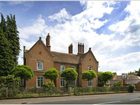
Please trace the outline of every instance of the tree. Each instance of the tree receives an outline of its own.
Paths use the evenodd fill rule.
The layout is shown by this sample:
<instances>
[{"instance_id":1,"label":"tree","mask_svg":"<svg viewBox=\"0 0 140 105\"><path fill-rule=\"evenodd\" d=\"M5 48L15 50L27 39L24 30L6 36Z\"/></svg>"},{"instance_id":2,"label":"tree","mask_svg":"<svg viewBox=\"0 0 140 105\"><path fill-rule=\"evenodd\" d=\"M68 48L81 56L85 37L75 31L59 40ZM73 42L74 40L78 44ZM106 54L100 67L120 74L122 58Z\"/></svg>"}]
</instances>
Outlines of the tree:
<instances>
[{"instance_id":1,"label":"tree","mask_svg":"<svg viewBox=\"0 0 140 105\"><path fill-rule=\"evenodd\" d=\"M19 65L17 66L13 69L13 73L15 77L19 77L20 79L24 81L24 84L23 86L25 89L26 85L26 81L30 79L34 76L34 74L31 68L27 66L23 65Z\"/></svg>"},{"instance_id":2,"label":"tree","mask_svg":"<svg viewBox=\"0 0 140 105\"><path fill-rule=\"evenodd\" d=\"M1 15L1 19L0 26L1 30L5 35L6 29L6 22L4 17L2 13Z\"/></svg>"},{"instance_id":3,"label":"tree","mask_svg":"<svg viewBox=\"0 0 140 105\"><path fill-rule=\"evenodd\" d=\"M107 80L111 80L113 77L113 73L108 71L109 72L99 72L98 75L98 86L102 87L103 86L109 81Z\"/></svg>"},{"instance_id":4,"label":"tree","mask_svg":"<svg viewBox=\"0 0 140 105\"><path fill-rule=\"evenodd\" d=\"M7 23L6 30L6 37L9 42L9 45L12 52L13 59L15 63L16 66L17 64L17 60L19 53L20 49L19 38L18 32L19 33L17 29L16 21L15 16L16 15L11 15L9 16L8 14L7 18L7 22L5 23Z\"/></svg>"},{"instance_id":5,"label":"tree","mask_svg":"<svg viewBox=\"0 0 140 105\"><path fill-rule=\"evenodd\" d=\"M10 73L14 66L13 67L14 63L13 60L11 59L13 59L11 51L9 48L9 44L7 39L6 39L3 31L1 27L2 27L0 23L0 76L7 76L9 73L10 75Z\"/></svg>"},{"instance_id":6,"label":"tree","mask_svg":"<svg viewBox=\"0 0 140 105\"><path fill-rule=\"evenodd\" d=\"M140 67L136 72L135 70L136 75L139 76L140 76Z\"/></svg>"},{"instance_id":7,"label":"tree","mask_svg":"<svg viewBox=\"0 0 140 105\"><path fill-rule=\"evenodd\" d=\"M82 75L82 79L87 80L87 81L91 80L96 77L96 73L92 70L87 70L83 72Z\"/></svg>"},{"instance_id":8,"label":"tree","mask_svg":"<svg viewBox=\"0 0 140 105\"><path fill-rule=\"evenodd\" d=\"M58 76L58 70L55 69L57 68L51 68L47 71L46 71L44 75L46 79L50 79L52 83L53 81L55 85L55 82Z\"/></svg>"},{"instance_id":9,"label":"tree","mask_svg":"<svg viewBox=\"0 0 140 105\"><path fill-rule=\"evenodd\" d=\"M61 77L65 78L63 79L66 80L66 88L68 88L71 83L77 79L78 74L74 68L67 68L62 72Z\"/></svg>"},{"instance_id":10,"label":"tree","mask_svg":"<svg viewBox=\"0 0 140 105\"><path fill-rule=\"evenodd\" d=\"M17 57L19 54L19 40L17 28L15 18L15 16L9 15L11 16L7 16L7 20L6 21L4 17L1 13L0 29L0 75L2 76L6 76L11 73L12 69L17 65Z\"/></svg>"}]
</instances>

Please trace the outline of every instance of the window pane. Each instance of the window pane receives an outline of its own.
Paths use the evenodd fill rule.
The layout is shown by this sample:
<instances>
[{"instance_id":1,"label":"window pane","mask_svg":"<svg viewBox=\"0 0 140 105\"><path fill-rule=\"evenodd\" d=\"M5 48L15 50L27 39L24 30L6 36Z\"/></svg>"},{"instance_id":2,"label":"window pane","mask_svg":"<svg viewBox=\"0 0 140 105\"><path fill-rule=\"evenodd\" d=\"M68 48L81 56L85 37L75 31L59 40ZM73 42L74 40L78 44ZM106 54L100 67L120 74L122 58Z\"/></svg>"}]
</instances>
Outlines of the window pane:
<instances>
[{"instance_id":1,"label":"window pane","mask_svg":"<svg viewBox=\"0 0 140 105\"><path fill-rule=\"evenodd\" d=\"M88 82L88 86L92 86L93 84L93 80L89 80Z\"/></svg>"},{"instance_id":2,"label":"window pane","mask_svg":"<svg viewBox=\"0 0 140 105\"><path fill-rule=\"evenodd\" d=\"M61 78L60 83L61 81L61 86L64 86L65 84L64 78Z\"/></svg>"},{"instance_id":3,"label":"window pane","mask_svg":"<svg viewBox=\"0 0 140 105\"><path fill-rule=\"evenodd\" d=\"M92 70L92 66L88 66L88 70Z\"/></svg>"},{"instance_id":4,"label":"window pane","mask_svg":"<svg viewBox=\"0 0 140 105\"><path fill-rule=\"evenodd\" d=\"M37 70L43 70L43 62L39 61L37 63Z\"/></svg>"},{"instance_id":5,"label":"window pane","mask_svg":"<svg viewBox=\"0 0 140 105\"><path fill-rule=\"evenodd\" d=\"M60 72L64 71L65 69L65 65L61 65L60 68Z\"/></svg>"},{"instance_id":6,"label":"window pane","mask_svg":"<svg viewBox=\"0 0 140 105\"><path fill-rule=\"evenodd\" d=\"M43 83L44 81L42 76L41 76L37 78L37 87L42 87L43 85Z\"/></svg>"}]
</instances>

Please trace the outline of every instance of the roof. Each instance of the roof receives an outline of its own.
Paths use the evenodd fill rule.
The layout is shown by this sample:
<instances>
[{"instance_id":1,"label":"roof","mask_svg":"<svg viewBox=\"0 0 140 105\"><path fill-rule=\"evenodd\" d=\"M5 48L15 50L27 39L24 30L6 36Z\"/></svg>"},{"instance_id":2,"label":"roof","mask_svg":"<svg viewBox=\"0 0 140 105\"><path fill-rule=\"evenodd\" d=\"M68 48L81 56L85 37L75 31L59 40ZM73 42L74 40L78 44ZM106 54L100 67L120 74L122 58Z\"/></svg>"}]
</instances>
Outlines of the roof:
<instances>
[{"instance_id":1,"label":"roof","mask_svg":"<svg viewBox=\"0 0 140 105\"><path fill-rule=\"evenodd\" d=\"M115 78L112 78L114 79L110 81L110 84L112 84L118 81L122 81L124 79L127 85L128 84L136 84L140 82L140 77L135 75L127 75L126 78L123 78L122 75L118 75L120 76L116 76Z\"/></svg>"},{"instance_id":2,"label":"roof","mask_svg":"<svg viewBox=\"0 0 140 105\"><path fill-rule=\"evenodd\" d=\"M37 45L37 43L41 43L47 52L49 52L49 54L53 57L53 61L55 62L64 63L74 64L78 64L82 61L80 60L83 59L90 51L92 54L93 58L95 58L96 62L98 62L93 54L91 50L91 47L88 52L81 54L76 54L78 55L75 54L63 53L51 51L52 52L48 51L48 49L47 48L41 39L41 36L39 39L30 49L25 51L25 53L31 52L30 51L34 48L33 47Z\"/></svg>"},{"instance_id":3,"label":"roof","mask_svg":"<svg viewBox=\"0 0 140 105\"><path fill-rule=\"evenodd\" d=\"M126 84L136 84L140 82L140 77L135 75L128 75L126 80Z\"/></svg>"},{"instance_id":4,"label":"roof","mask_svg":"<svg viewBox=\"0 0 140 105\"><path fill-rule=\"evenodd\" d=\"M73 54L69 54L56 52L51 52L51 53L53 57L54 62L68 63L75 64L79 64L79 62L80 56Z\"/></svg>"}]
</instances>

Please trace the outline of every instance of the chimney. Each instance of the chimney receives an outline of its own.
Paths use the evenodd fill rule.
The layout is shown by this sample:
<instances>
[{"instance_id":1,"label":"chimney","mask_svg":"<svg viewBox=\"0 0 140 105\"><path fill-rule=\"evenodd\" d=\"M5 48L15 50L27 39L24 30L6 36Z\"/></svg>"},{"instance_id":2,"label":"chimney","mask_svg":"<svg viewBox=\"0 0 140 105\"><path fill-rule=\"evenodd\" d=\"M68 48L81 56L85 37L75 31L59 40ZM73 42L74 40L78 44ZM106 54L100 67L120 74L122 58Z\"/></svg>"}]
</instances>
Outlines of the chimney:
<instances>
[{"instance_id":1,"label":"chimney","mask_svg":"<svg viewBox=\"0 0 140 105\"><path fill-rule=\"evenodd\" d=\"M39 37L39 40L41 40L41 37Z\"/></svg>"},{"instance_id":2,"label":"chimney","mask_svg":"<svg viewBox=\"0 0 140 105\"><path fill-rule=\"evenodd\" d=\"M50 43L50 37L49 32L46 38L46 46L50 52L50 46L51 48Z\"/></svg>"},{"instance_id":3,"label":"chimney","mask_svg":"<svg viewBox=\"0 0 140 105\"><path fill-rule=\"evenodd\" d=\"M69 54L73 54L73 45L71 43L68 48L68 52Z\"/></svg>"},{"instance_id":4,"label":"chimney","mask_svg":"<svg viewBox=\"0 0 140 105\"><path fill-rule=\"evenodd\" d=\"M83 54L84 52L84 44L82 43L78 43L78 54Z\"/></svg>"}]
</instances>

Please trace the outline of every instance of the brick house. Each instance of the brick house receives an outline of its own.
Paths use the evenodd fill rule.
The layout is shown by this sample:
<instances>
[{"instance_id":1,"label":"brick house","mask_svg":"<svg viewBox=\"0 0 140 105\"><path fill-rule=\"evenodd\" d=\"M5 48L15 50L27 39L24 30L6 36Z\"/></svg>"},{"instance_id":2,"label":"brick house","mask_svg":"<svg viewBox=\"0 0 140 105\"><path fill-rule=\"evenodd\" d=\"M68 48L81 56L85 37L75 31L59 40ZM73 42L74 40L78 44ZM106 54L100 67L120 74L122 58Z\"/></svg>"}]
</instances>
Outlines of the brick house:
<instances>
[{"instance_id":1,"label":"brick house","mask_svg":"<svg viewBox=\"0 0 140 105\"><path fill-rule=\"evenodd\" d=\"M97 85L97 78L92 79L94 80L88 81L82 80L82 72L85 70L95 70L96 74L98 71L98 62L93 54L90 47L86 53L84 53L84 44L82 44L78 43L78 52L77 54L73 54L73 45L71 44L68 48L68 53L63 53L51 51L50 40L50 35L48 34L46 38L46 46L43 42L40 37L38 41L28 50L25 49L25 45L24 48L24 65L30 66L32 70L33 70L35 75L34 76L32 79L28 80L26 85L28 89L29 88L33 88L34 87L39 88L43 86L41 85L48 81L43 77L43 76L46 70L47 70L50 68L54 67L61 72L64 70L66 69L64 68L71 67L76 68L76 69L78 73L78 78L76 82L76 85L82 87L89 87L87 86L96 87ZM56 81L56 87L63 87L65 83L64 79L59 76Z\"/></svg>"}]
</instances>

